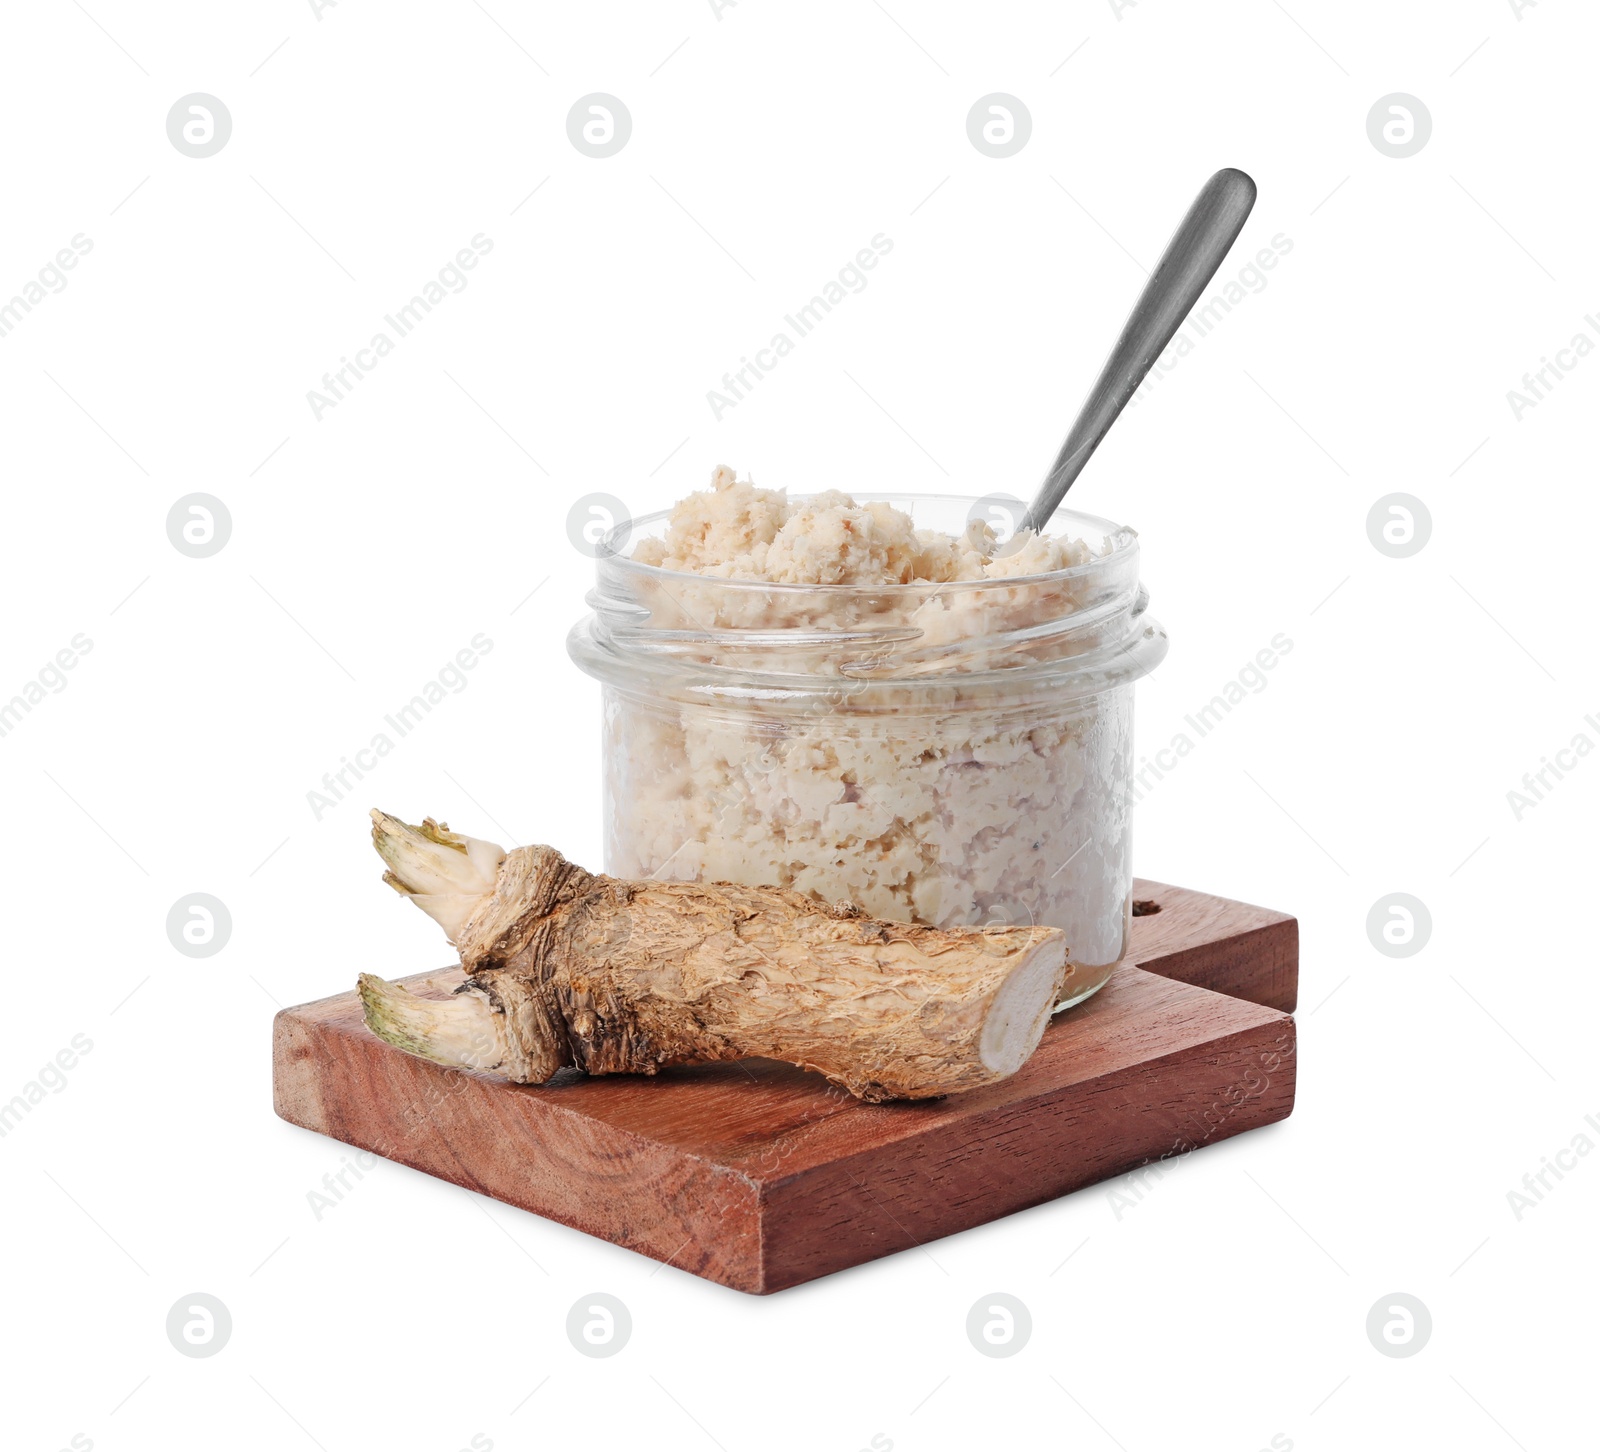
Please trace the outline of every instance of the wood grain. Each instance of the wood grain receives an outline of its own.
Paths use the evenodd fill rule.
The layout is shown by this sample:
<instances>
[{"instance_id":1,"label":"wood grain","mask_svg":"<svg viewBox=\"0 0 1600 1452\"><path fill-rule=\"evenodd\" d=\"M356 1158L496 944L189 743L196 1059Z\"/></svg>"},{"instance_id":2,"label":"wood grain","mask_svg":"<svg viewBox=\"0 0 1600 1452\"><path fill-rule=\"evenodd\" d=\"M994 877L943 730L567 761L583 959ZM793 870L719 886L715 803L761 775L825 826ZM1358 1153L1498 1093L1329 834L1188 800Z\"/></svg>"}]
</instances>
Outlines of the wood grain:
<instances>
[{"instance_id":1,"label":"wood grain","mask_svg":"<svg viewBox=\"0 0 1600 1452\"><path fill-rule=\"evenodd\" d=\"M1130 958L1096 997L1054 1020L1033 1058L1010 1080L946 1100L868 1106L803 1070L763 1060L670 1070L654 1078L584 1078L570 1071L548 1086L522 1086L412 1058L368 1033L354 992L279 1012L274 1027L274 1107L288 1120L744 1291L767 1293L920 1244L1289 1115L1294 1093L1295 921L1284 915L1157 883L1139 882L1134 895L1161 908L1134 920ZM402 980L415 991L444 997L462 978L458 968Z\"/></svg>"},{"instance_id":2,"label":"wood grain","mask_svg":"<svg viewBox=\"0 0 1600 1452\"><path fill-rule=\"evenodd\" d=\"M1133 941L1127 962L1165 976L1287 1012L1296 1009L1298 973L1298 924L1295 918L1282 913L1147 880L1134 879L1134 901L1156 905L1161 911L1134 919Z\"/></svg>"}]
</instances>

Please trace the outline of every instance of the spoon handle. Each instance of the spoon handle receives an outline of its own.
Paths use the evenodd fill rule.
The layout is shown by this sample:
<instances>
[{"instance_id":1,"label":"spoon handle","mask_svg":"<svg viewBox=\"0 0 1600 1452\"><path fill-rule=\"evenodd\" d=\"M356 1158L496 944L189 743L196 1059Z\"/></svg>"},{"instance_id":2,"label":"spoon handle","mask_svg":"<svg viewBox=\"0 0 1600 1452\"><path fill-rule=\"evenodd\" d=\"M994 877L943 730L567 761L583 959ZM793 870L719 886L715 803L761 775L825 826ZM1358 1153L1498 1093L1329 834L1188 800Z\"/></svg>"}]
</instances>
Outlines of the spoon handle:
<instances>
[{"instance_id":1,"label":"spoon handle","mask_svg":"<svg viewBox=\"0 0 1600 1452\"><path fill-rule=\"evenodd\" d=\"M1049 473L1024 517L1022 528L1042 530L1090 457L1212 278L1242 228L1256 199L1256 187L1249 175L1234 169L1222 169L1208 180L1174 234L1085 401Z\"/></svg>"}]
</instances>

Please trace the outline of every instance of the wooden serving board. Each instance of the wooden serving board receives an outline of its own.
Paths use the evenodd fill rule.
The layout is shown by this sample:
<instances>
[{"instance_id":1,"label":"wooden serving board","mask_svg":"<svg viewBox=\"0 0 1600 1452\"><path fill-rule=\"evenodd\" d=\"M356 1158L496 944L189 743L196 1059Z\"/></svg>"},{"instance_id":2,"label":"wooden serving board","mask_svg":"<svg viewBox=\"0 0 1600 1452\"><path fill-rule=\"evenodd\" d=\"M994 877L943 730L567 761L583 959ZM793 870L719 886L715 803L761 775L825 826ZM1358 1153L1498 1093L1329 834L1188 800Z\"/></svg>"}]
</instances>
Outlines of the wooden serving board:
<instances>
[{"instance_id":1,"label":"wooden serving board","mask_svg":"<svg viewBox=\"0 0 1600 1452\"><path fill-rule=\"evenodd\" d=\"M673 1069L654 1077L585 1077L569 1070L548 1086L523 1086L410 1057L367 1032L355 992L280 1011L274 1026L274 1106L282 1118L740 1290L772 1292L963 1230L1169 1156L1287 1117L1294 1105L1298 931L1293 917L1179 888L1138 880L1130 957L1094 999L1054 1019L1030 1062L1007 1081L941 1101L864 1105L814 1074L766 1060ZM444 997L462 980L459 968L401 980L415 992Z\"/></svg>"}]
</instances>

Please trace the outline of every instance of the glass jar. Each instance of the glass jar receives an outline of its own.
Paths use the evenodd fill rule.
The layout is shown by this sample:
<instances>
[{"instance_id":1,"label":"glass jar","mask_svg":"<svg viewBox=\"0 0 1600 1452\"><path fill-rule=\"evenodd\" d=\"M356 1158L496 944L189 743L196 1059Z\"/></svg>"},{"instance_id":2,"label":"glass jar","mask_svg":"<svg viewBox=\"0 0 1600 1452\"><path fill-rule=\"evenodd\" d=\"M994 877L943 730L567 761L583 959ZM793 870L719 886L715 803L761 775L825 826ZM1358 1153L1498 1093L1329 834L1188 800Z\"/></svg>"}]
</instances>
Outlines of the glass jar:
<instances>
[{"instance_id":1,"label":"glass jar","mask_svg":"<svg viewBox=\"0 0 1600 1452\"><path fill-rule=\"evenodd\" d=\"M942 926L1041 923L1064 929L1070 966L1061 1007L1081 1002L1104 983L1126 951L1131 907L1130 793L1134 683L1166 655L1166 634L1145 612L1135 532L1111 522L1061 509L1051 530L1088 542L1090 560L1049 574L889 586L771 584L668 571L621 556L616 537L602 544L590 614L572 630L567 647L576 664L603 683L605 871L619 877L723 881L797 889L827 901L851 900L873 916ZM961 533L977 500L965 497L857 493L858 502L883 500L912 515L918 528ZM636 537L665 529L666 511L619 527Z\"/></svg>"}]
</instances>

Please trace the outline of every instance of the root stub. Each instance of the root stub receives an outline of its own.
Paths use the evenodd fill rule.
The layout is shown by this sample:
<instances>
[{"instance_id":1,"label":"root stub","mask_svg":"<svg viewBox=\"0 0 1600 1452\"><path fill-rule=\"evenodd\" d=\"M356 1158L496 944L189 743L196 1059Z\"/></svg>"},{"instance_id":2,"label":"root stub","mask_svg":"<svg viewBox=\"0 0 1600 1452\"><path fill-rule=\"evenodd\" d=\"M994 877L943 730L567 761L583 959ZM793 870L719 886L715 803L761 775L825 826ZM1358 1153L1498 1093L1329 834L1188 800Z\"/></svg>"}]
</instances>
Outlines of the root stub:
<instances>
[{"instance_id":1,"label":"root stub","mask_svg":"<svg viewBox=\"0 0 1600 1452\"><path fill-rule=\"evenodd\" d=\"M449 1001L425 1000L370 974L359 987L369 1028L386 1041L434 1062L498 1073L518 1083L544 1083L569 1064L592 1074L654 1073L663 1066L762 1056L817 1070L865 1100L930 1098L981 1086L1014 1074L1037 1047L1063 981L1067 948L1059 930L1047 928L935 928L870 919L845 904L825 905L793 892L736 885L621 880L589 873L546 846L504 852L427 821L419 829L374 811L374 840L390 869L384 878L445 926L470 977Z\"/></svg>"}]
</instances>

